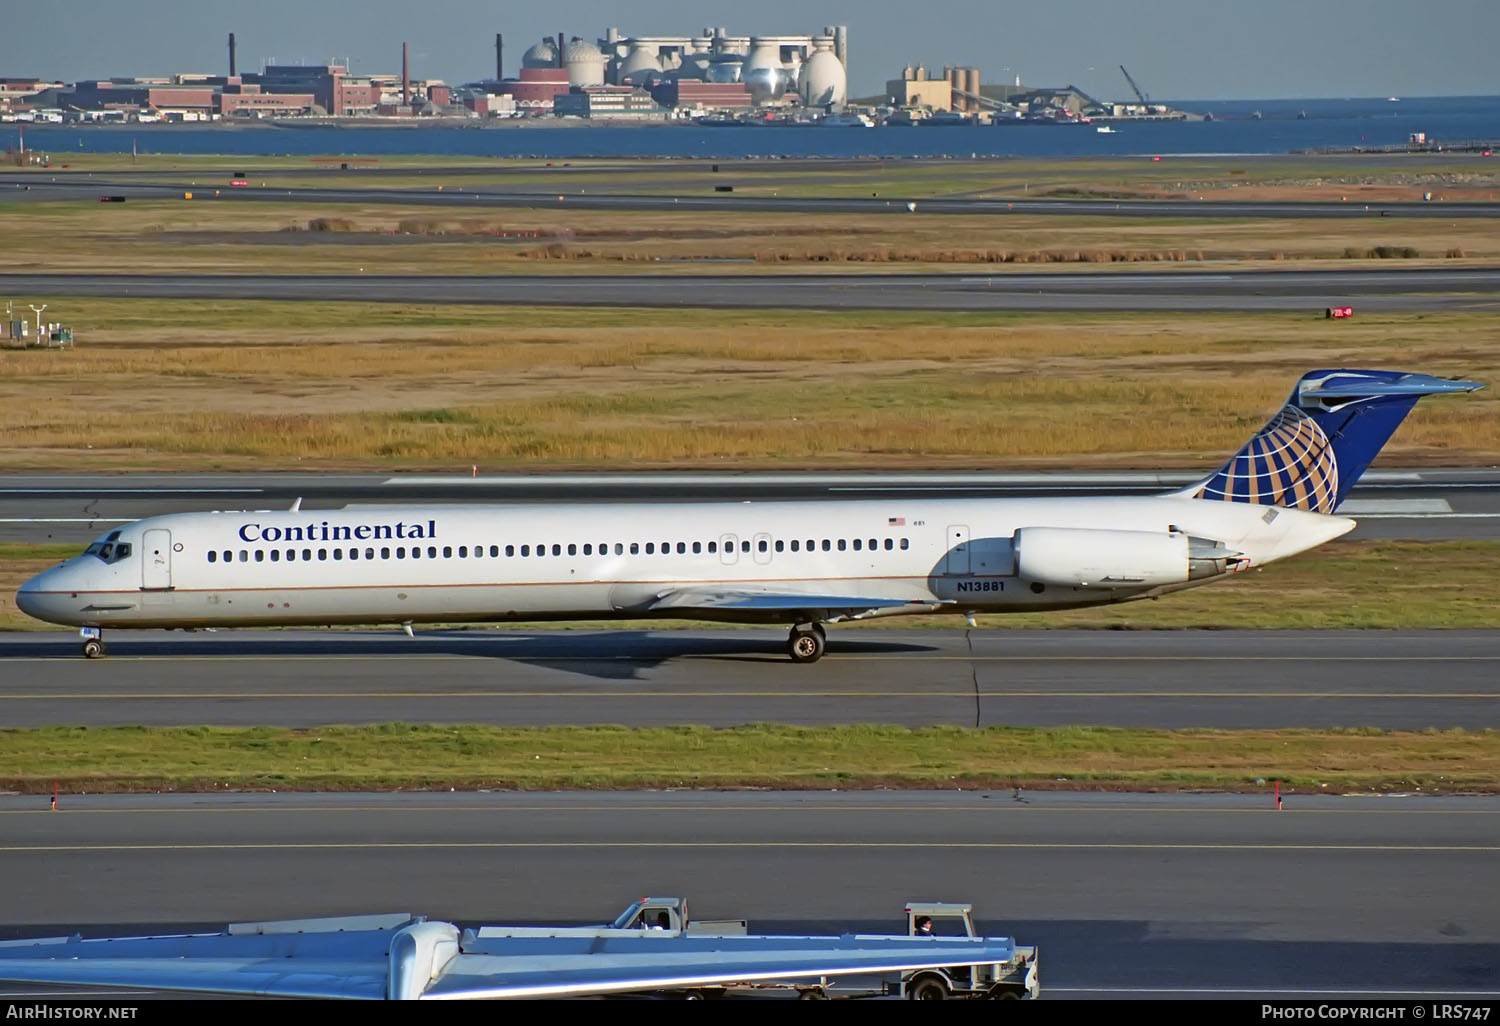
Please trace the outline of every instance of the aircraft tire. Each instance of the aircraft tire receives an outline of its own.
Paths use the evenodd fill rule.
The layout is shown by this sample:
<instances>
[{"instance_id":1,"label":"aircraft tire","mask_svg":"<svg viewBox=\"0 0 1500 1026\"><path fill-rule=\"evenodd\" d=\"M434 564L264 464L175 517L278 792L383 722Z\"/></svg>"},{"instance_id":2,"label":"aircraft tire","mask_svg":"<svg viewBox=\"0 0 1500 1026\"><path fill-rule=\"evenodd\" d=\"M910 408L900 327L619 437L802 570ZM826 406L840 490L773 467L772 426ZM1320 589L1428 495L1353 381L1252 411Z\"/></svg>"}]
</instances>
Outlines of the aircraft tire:
<instances>
[{"instance_id":1,"label":"aircraft tire","mask_svg":"<svg viewBox=\"0 0 1500 1026\"><path fill-rule=\"evenodd\" d=\"M788 650L792 661L799 663L810 663L818 661L826 652L826 640L820 632L812 630L793 629L788 639Z\"/></svg>"},{"instance_id":2,"label":"aircraft tire","mask_svg":"<svg viewBox=\"0 0 1500 1026\"><path fill-rule=\"evenodd\" d=\"M82 654L89 659L96 659L104 657L107 653L104 644L99 639L90 639L82 644Z\"/></svg>"}]
</instances>

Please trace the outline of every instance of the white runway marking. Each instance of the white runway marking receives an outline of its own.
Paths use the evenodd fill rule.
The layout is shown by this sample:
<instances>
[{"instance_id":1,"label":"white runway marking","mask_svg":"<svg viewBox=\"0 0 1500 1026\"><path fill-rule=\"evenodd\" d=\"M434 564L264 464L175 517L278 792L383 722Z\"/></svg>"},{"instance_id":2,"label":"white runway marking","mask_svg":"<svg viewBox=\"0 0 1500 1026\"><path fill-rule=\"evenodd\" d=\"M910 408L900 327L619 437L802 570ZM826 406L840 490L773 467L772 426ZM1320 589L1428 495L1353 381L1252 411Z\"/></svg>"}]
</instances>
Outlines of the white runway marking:
<instances>
[{"instance_id":1,"label":"white runway marking","mask_svg":"<svg viewBox=\"0 0 1500 1026\"><path fill-rule=\"evenodd\" d=\"M1356 501L1347 501L1340 506L1337 512L1342 515L1415 514L1437 514L1453 512L1449 501L1442 499L1419 498L1415 499L1380 499Z\"/></svg>"}]
</instances>

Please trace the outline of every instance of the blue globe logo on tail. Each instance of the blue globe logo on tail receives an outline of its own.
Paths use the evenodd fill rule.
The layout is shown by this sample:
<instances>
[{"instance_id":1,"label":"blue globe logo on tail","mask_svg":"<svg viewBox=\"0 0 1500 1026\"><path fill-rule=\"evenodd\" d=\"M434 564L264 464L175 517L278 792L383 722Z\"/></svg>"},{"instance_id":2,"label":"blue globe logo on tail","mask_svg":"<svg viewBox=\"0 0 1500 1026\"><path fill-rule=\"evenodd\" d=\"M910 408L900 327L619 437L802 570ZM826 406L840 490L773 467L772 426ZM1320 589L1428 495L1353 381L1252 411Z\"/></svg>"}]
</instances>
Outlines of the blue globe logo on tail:
<instances>
[{"instance_id":1,"label":"blue globe logo on tail","mask_svg":"<svg viewBox=\"0 0 1500 1026\"><path fill-rule=\"evenodd\" d=\"M1334 512L1417 401L1427 395L1472 391L1481 387L1477 382L1444 379L1421 374L1371 370L1320 370L1302 376L1285 407L1218 471L1203 482L1177 494L1204 499L1296 508L1326 514Z\"/></svg>"},{"instance_id":2,"label":"blue globe logo on tail","mask_svg":"<svg viewBox=\"0 0 1500 1026\"><path fill-rule=\"evenodd\" d=\"M1321 513L1332 513L1339 494L1339 468L1330 440L1314 418L1294 405L1287 405L1211 478L1200 486L1194 497L1298 508Z\"/></svg>"}]
</instances>

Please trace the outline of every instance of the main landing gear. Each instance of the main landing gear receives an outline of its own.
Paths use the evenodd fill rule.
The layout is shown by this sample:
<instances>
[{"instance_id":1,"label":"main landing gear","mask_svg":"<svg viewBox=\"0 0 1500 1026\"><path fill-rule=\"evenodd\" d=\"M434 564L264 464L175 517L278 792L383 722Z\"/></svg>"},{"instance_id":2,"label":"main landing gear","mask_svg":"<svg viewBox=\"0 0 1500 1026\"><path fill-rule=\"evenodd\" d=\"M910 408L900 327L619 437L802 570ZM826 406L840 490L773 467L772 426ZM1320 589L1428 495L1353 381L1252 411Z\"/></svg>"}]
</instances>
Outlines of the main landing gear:
<instances>
[{"instance_id":1,"label":"main landing gear","mask_svg":"<svg viewBox=\"0 0 1500 1026\"><path fill-rule=\"evenodd\" d=\"M99 628L84 628L79 632L83 640L82 653L85 658L92 659L102 658L108 653L102 640L102 633Z\"/></svg>"},{"instance_id":2,"label":"main landing gear","mask_svg":"<svg viewBox=\"0 0 1500 1026\"><path fill-rule=\"evenodd\" d=\"M821 624L816 622L809 624L798 624L791 629L788 640L788 650L792 661L800 663L812 663L820 659L826 651L826 632Z\"/></svg>"}]
</instances>

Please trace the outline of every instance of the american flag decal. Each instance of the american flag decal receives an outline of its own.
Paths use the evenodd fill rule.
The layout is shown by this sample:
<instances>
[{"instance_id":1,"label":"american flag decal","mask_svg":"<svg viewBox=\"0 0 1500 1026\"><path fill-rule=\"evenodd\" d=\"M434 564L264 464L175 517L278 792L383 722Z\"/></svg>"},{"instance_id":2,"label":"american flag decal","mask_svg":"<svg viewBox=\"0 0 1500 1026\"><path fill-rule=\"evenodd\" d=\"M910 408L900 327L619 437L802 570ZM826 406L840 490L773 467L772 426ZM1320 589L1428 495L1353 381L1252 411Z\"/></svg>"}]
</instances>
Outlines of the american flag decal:
<instances>
[{"instance_id":1,"label":"american flag decal","mask_svg":"<svg viewBox=\"0 0 1500 1026\"><path fill-rule=\"evenodd\" d=\"M888 526L905 526L906 522L905 517L890 517L888 520Z\"/></svg>"}]
</instances>

